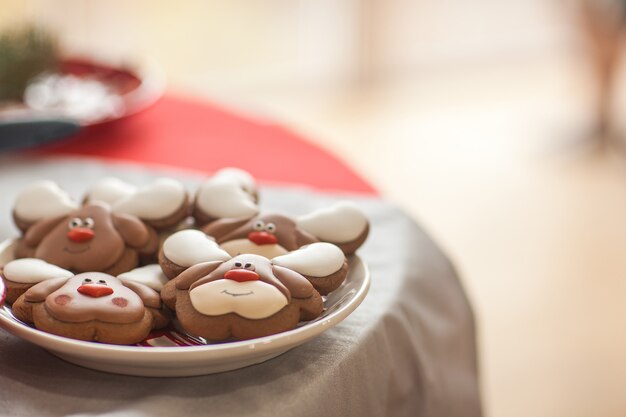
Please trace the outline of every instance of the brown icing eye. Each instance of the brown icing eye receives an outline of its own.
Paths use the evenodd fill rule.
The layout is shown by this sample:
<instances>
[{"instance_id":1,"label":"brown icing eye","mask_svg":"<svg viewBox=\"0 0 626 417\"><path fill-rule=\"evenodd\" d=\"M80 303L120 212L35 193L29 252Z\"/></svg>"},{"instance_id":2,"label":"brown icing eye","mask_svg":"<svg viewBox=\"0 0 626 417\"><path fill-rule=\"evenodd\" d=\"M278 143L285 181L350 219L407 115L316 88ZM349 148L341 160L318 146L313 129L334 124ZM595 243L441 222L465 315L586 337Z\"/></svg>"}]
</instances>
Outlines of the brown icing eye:
<instances>
[{"instance_id":1,"label":"brown icing eye","mask_svg":"<svg viewBox=\"0 0 626 417\"><path fill-rule=\"evenodd\" d=\"M245 263L244 268L244 269L254 271L255 269L254 265L253 265L250 263Z\"/></svg>"},{"instance_id":2,"label":"brown icing eye","mask_svg":"<svg viewBox=\"0 0 626 417\"><path fill-rule=\"evenodd\" d=\"M107 285L106 281L104 280L100 280L99 279L98 284L104 285Z\"/></svg>"},{"instance_id":3,"label":"brown icing eye","mask_svg":"<svg viewBox=\"0 0 626 417\"><path fill-rule=\"evenodd\" d=\"M273 223L268 223L265 227L265 229L266 231L271 233L275 232L276 228L276 225Z\"/></svg>"},{"instance_id":4,"label":"brown icing eye","mask_svg":"<svg viewBox=\"0 0 626 417\"><path fill-rule=\"evenodd\" d=\"M70 220L68 224L68 228L71 229L82 226L83 224L82 220L79 218L74 218Z\"/></svg>"},{"instance_id":5,"label":"brown icing eye","mask_svg":"<svg viewBox=\"0 0 626 417\"><path fill-rule=\"evenodd\" d=\"M83 280L83 283L90 283L93 281L89 278L87 278Z\"/></svg>"},{"instance_id":6,"label":"brown icing eye","mask_svg":"<svg viewBox=\"0 0 626 417\"><path fill-rule=\"evenodd\" d=\"M259 220L258 222L257 220L253 226L254 229L258 231L262 231L263 230L265 225L264 222Z\"/></svg>"},{"instance_id":7,"label":"brown icing eye","mask_svg":"<svg viewBox=\"0 0 626 417\"><path fill-rule=\"evenodd\" d=\"M242 263L240 262L235 262L235 266L236 268L240 268L242 267Z\"/></svg>"},{"instance_id":8,"label":"brown icing eye","mask_svg":"<svg viewBox=\"0 0 626 417\"><path fill-rule=\"evenodd\" d=\"M93 219L89 217L88 217L84 219L84 226L88 228L93 229L95 223Z\"/></svg>"}]
</instances>

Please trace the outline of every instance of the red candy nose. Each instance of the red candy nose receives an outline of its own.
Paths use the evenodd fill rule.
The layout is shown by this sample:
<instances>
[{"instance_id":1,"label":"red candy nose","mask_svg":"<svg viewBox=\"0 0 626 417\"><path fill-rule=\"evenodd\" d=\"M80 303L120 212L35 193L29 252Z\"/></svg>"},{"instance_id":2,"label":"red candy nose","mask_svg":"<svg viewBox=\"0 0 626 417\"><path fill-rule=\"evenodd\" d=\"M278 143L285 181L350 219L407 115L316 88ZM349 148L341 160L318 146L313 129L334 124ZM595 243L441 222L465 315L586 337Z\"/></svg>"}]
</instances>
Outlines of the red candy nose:
<instances>
[{"instance_id":1,"label":"red candy nose","mask_svg":"<svg viewBox=\"0 0 626 417\"><path fill-rule=\"evenodd\" d=\"M234 269L227 271L224 275L224 279L230 279L239 282L243 282L250 281L259 280L259 275L255 272L250 270L242 269Z\"/></svg>"},{"instance_id":2,"label":"red candy nose","mask_svg":"<svg viewBox=\"0 0 626 417\"><path fill-rule=\"evenodd\" d=\"M79 228L74 228L68 231L67 236L70 240L74 241L79 243L91 240L95 235L93 229L77 227Z\"/></svg>"},{"instance_id":3,"label":"red candy nose","mask_svg":"<svg viewBox=\"0 0 626 417\"><path fill-rule=\"evenodd\" d=\"M248 239L254 243L258 245L271 244L276 244L277 240L276 236L270 233L266 232L260 232L256 231L248 233Z\"/></svg>"},{"instance_id":4,"label":"red candy nose","mask_svg":"<svg viewBox=\"0 0 626 417\"><path fill-rule=\"evenodd\" d=\"M77 290L81 294L96 298L112 294L114 292L112 288L102 285L98 285L89 284L85 285L81 285Z\"/></svg>"}]
</instances>

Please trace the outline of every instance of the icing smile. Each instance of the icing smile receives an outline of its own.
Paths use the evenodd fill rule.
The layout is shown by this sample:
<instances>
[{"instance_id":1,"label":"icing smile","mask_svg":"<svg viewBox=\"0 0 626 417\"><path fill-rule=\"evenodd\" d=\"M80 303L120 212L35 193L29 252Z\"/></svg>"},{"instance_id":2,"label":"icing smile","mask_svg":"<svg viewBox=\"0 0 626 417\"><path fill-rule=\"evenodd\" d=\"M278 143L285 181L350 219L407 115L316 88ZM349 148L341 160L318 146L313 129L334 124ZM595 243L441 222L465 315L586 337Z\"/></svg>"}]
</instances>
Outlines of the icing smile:
<instances>
[{"instance_id":1,"label":"icing smile","mask_svg":"<svg viewBox=\"0 0 626 417\"><path fill-rule=\"evenodd\" d=\"M81 249L75 250L71 250L70 248L66 247L64 247L64 251L69 253L72 254L78 254L83 253L89 250L90 248L90 246L86 246L86 247Z\"/></svg>"},{"instance_id":2,"label":"icing smile","mask_svg":"<svg viewBox=\"0 0 626 417\"><path fill-rule=\"evenodd\" d=\"M249 295L254 294L254 291L250 291L245 293L232 293L225 289L224 290L220 292L226 294L233 296L234 297L241 296L245 296Z\"/></svg>"}]
</instances>

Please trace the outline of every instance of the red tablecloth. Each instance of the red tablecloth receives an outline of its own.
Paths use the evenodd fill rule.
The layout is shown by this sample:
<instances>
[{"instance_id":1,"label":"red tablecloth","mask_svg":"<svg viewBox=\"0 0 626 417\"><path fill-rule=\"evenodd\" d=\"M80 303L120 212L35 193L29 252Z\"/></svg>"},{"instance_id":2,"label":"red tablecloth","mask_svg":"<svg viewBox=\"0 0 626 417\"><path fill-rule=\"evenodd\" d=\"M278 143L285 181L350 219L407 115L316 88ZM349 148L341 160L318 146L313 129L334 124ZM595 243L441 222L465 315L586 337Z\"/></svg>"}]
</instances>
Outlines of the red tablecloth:
<instances>
[{"instance_id":1,"label":"red tablecloth","mask_svg":"<svg viewBox=\"0 0 626 417\"><path fill-rule=\"evenodd\" d=\"M310 142L301 136L282 126L237 115L215 105L190 99L166 95L150 108L139 114L108 124L86 128L73 137L31 152L48 155L81 155L107 159L166 165L205 172L211 172L225 166L236 166L247 170L261 182L275 182L305 184L320 189L375 194L375 189L337 157Z\"/></svg>"}]
</instances>

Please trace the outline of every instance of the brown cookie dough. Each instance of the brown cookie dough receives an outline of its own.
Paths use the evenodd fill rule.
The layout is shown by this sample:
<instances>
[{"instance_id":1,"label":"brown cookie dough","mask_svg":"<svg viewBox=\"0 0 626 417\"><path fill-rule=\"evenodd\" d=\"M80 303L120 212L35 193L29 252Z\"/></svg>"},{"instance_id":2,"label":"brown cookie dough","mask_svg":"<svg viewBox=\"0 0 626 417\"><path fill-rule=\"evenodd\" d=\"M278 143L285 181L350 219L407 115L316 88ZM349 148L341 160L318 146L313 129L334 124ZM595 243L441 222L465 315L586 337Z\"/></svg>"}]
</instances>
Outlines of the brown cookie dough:
<instances>
[{"instance_id":1,"label":"brown cookie dough","mask_svg":"<svg viewBox=\"0 0 626 417\"><path fill-rule=\"evenodd\" d=\"M4 275L2 278L6 288L5 302L9 304L13 304L19 297L35 284L21 283L8 280Z\"/></svg>"},{"instance_id":2,"label":"brown cookie dough","mask_svg":"<svg viewBox=\"0 0 626 417\"><path fill-rule=\"evenodd\" d=\"M158 230L165 230L175 228L185 221L191 215L192 199L188 196L181 204L178 209L166 217L158 219L142 219L145 223L149 225Z\"/></svg>"},{"instance_id":3,"label":"brown cookie dough","mask_svg":"<svg viewBox=\"0 0 626 417\"><path fill-rule=\"evenodd\" d=\"M172 279L179 275L189 267L180 265L179 265L167 258L164 252L162 247L158 255L158 262L164 274L170 279Z\"/></svg>"},{"instance_id":4,"label":"brown cookie dough","mask_svg":"<svg viewBox=\"0 0 626 417\"><path fill-rule=\"evenodd\" d=\"M312 276L304 275L306 279L308 279L316 290L322 295L326 295L337 289L341 285L345 279L348 273L349 268L347 261L344 262L340 269L333 273L329 275L321 277L316 277Z\"/></svg>"}]
</instances>

